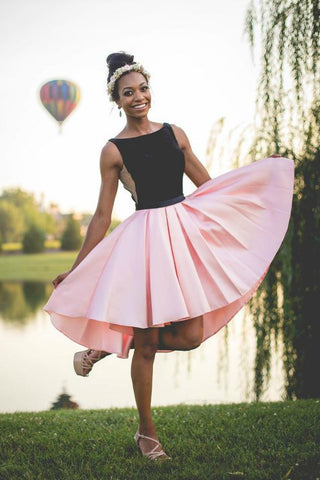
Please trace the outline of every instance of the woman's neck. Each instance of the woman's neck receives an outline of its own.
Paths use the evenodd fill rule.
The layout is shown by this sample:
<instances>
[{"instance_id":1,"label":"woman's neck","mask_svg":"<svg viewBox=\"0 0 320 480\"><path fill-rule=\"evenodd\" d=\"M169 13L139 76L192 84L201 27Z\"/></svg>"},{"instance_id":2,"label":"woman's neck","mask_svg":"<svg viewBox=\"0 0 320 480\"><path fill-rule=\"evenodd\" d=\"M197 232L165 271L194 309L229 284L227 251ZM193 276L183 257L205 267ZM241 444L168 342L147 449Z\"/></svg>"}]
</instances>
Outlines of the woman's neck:
<instances>
[{"instance_id":1,"label":"woman's neck","mask_svg":"<svg viewBox=\"0 0 320 480\"><path fill-rule=\"evenodd\" d=\"M146 134L154 132L153 131L153 127L151 123L147 117L138 118L127 117L127 124L122 132L137 135L142 135Z\"/></svg>"}]
</instances>

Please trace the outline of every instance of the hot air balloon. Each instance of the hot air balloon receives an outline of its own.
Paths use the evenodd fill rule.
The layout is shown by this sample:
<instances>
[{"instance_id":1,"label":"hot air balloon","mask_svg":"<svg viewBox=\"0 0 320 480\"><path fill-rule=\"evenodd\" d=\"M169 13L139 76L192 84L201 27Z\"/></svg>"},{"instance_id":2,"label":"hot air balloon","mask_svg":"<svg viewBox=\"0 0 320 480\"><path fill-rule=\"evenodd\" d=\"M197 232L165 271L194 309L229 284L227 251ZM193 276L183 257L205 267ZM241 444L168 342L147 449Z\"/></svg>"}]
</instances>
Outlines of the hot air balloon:
<instances>
[{"instance_id":1,"label":"hot air balloon","mask_svg":"<svg viewBox=\"0 0 320 480\"><path fill-rule=\"evenodd\" d=\"M51 80L41 86L40 91L40 98L43 105L47 110L58 122L61 130L62 123L67 117L76 107L80 98L80 91L78 86L73 82L66 80L58 79L60 80Z\"/></svg>"}]
</instances>

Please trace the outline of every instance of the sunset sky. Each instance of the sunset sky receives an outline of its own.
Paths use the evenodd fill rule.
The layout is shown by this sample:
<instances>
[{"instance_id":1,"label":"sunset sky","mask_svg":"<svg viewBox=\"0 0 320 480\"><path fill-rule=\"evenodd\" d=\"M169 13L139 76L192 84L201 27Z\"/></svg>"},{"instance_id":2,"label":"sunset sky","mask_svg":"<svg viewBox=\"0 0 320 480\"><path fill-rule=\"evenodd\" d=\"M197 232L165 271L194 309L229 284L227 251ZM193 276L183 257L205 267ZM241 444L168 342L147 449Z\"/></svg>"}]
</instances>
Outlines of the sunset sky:
<instances>
[{"instance_id":1,"label":"sunset sky","mask_svg":"<svg viewBox=\"0 0 320 480\"><path fill-rule=\"evenodd\" d=\"M101 149L108 139L116 135L124 127L125 117L119 118L118 110L109 102L106 92L106 57L111 52L124 50L135 55L135 60L140 61L151 74L152 108L148 117L153 121L174 123L184 129L198 158L204 163L206 146L212 124L223 115L232 125L247 124L252 120L256 90L257 64L253 64L247 39L243 35L245 11L249 0L201 0L193 1L185 0L153 2L141 0L57 0L53 2L45 0L2 0L0 8L1 79L0 100L1 109L0 132L1 164L0 189L19 186L43 199L46 206L51 202L57 203L62 212L77 211L93 212L96 206L100 184L99 159ZM78 107L65 122L61 134L57 124L40 103L39 90L42 84L53 78L62 78L76 82L82 91ZM135 210L130 194L119 184L113 215L123 220ZM185 195L196 187L185 178Z\"/></svg>"}]
</instances>

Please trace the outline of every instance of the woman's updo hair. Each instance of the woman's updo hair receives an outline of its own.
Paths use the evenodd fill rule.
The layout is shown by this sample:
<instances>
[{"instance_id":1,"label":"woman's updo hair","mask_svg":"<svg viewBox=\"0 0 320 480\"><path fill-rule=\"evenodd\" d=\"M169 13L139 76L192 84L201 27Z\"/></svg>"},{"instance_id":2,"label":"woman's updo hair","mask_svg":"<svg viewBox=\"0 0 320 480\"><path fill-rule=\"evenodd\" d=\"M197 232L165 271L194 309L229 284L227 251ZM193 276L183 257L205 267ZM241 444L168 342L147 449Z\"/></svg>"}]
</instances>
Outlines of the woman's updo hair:
<instances>
[{"instance_id":1,"label":"woman's updo hair","mask_svg":"<svg viewBox=\"0 0 320 480\"><path fill-rule=\"evenodd\" d=\"M109 83L112 76L117 69L126 65L132 65L138 63L134 61L134 55L131 55L123 51L118 52L109 54L106 60L109 71L108 73L107 82ZM118 86L118 78L115 83L114 88L112 94L112 98L114 101L119 99ZM123 73L120 78L124 75L130 73L130 71ZM149 80L146 78L147 82Z\"/></svg>"}]
</instances>

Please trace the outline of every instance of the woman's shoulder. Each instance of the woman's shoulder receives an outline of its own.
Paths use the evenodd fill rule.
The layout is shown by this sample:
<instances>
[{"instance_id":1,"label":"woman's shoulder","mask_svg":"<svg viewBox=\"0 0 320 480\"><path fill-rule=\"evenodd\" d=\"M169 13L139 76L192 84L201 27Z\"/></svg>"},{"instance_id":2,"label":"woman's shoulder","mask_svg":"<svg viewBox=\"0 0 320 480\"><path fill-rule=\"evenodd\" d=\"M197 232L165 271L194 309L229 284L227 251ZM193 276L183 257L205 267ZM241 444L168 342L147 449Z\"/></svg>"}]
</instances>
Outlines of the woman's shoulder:
<instances>
[{"instance_id":1,"label":"woman's shoulder","mask_svg":"<svg viewBox=\"0 0 320 480\"><path fill-rule=\"evenodd\" d=\"M188 138L184 130L180 127L175 124L170 124L178 143L180 147L180 148L184 149L187 145L189 143Z\"/></svg>"},{"instance_id":2,"label":"woman's shoulder","mask_svg":"<svg viewBox=\"0 0 320 480\"><path fill-rule=\"evenodd\" d=\"M176 133L180 135L185 135L185 133L183 129L179 126L175 124L171 123L170 125L174 131Z\"/></svg>"},{"instance_id":3,"label":"woman's shoulder","mask_svg":"<svg viewBox=\"0 0 320 480\"><path fill-rule=\"evenodd\" d=\"M121 168L122 166L122 158L120 153L116 145L110 141L108 140L106 144L102 147L100 156L100 160L103 164L111 166L117 166Z\"/></svg>"}]
</instances>

